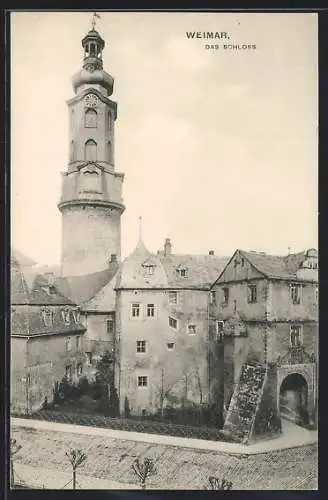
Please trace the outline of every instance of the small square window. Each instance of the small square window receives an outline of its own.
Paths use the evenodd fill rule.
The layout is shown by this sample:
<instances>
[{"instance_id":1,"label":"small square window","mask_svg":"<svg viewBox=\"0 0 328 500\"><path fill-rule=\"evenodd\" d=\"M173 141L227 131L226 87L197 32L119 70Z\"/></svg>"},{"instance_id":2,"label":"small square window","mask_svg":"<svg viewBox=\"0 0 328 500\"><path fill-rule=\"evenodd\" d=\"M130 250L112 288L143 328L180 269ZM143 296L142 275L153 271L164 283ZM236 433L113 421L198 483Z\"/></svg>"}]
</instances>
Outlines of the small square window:
<instances>
[{"instance_id":1,"label":"small square window","mask_svg":"<svg viewBox=\"0 0 328 500\"><path fill-rule=\"evenodd\" d=\"M139 317L140 315L140 304L135 303L133 304L132 305L132 317Z\"/></svg>"},{"instance_id":2,"label":"small square window","mask_svg":"<svg viewBox=\"0 0 328 500\"><path fill-rule=\"evenodd\" d=\"M148 377L146 376L138 376L138 387L147 387L148 385Z\"/></svg>"},{"instance_id":3,"label":"small square window","mask_svg":"<svg viewBox=\"0 0 328 500\"><path fill-rule=\"evenodd\" d=\"M169 326L175 329L177 329L178 325L178 321L175 318L169 317Z\"/></svg>"},{"instance_id":4,"label":"small square window","mask_svg":"<svg viewBox=\"0 0 328 500\"><path fill-rule=\"evenodd\" d=\"M174 305L178 304L178 292L176 291L169 291L168 294L168 299L169 305Z\"/></svg>"},{"instance_id":5,"label":"small square window","mask_svg":"<svg viewBox=\"0 0 328 500\"><path fill-rule=\"evenodd\" d=\"M155 313L155 308L154 304L147 304L147 317L154 317Z\"/></svg>"},{"instance_id":6,"label":"small square window","mask_svg":"<svg viewBox=\"0 0 328 500\"><path fill-rule=\"evenodd\" d=\"M142 340L136 342L136 351L139 353L145 353L146 351L146 341Z\"/></svg>"},{"instance_id":7,"label":"small square window","mask_svg":"<svg viewBox=\"0 0 328 500\"><path fill-rule=\"evenodd\" d=\"M188 334L191 335L196 335L197 331L197 326L194 324L189 324L187 330L188 328Z\"/></svg>"},{"instance_id":8,"label":"small square window","mask_svg":"<svg viewBox=\"0 0 328 500\"><path fill-rule=\"evenodd\" d=\"M154 270L155 266L153 265L145 265L143 266L144 270L144 274L148 276L152 275L154 274Z\"/></svg>"},{"instance_id":9,"label":"small square window","mask_svg":"<svg viewBox=\"0 0 328 500\"><path fill-rule=\"evenodd\" d=\"M175 343L173 342L168 342L167 345L167 349L169 350L173 350L175 346Z\"/></svg>"}]
</instances>

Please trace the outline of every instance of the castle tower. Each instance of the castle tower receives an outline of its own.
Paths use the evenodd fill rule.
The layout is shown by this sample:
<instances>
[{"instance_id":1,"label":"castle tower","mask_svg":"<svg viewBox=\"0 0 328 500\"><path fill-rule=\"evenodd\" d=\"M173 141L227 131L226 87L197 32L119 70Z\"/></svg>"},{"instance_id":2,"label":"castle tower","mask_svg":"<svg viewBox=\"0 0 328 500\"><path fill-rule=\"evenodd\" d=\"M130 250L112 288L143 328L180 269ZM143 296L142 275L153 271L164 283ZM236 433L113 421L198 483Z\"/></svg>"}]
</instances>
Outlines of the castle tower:
<instances>
[{"instance_id":1,"label":"castle tower","mask_svg":"<svg viewBox=\"0 0 328 500\"><path fill-rule=\"evenodd\" d=\"M62 243L61 270L62 276L72 276L85 275L104 270L112 259L120 260L121 246L121 216L125 208L123 204L122 189L124 174L115 172L114 151L114 132L117 115L117 104L109 98L112 94L114 81L113 77L103 70L102 52L105 46L105 42L94 28L94 19L92 28L82 40L84 56L82 69L74 75L72 80L75 96L67 102L69 114L69 158L67 170L63 173L61 198L58 207L62 215Z\"/></svg>"}]
</instances>

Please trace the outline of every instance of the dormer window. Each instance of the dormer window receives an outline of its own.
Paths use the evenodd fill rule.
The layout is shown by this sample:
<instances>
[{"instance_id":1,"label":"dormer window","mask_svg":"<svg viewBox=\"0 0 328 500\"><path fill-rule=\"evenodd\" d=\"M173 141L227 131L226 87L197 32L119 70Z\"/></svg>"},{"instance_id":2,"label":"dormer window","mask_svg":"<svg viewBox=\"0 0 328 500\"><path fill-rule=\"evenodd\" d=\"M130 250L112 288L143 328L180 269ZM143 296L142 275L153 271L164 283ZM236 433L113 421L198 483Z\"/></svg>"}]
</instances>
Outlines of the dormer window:
<instances>
[{"instance_id":1,"label":"dormer window","mask_svg":"<svg viewBox=\"0 0 328 500\"><path fill-rule=\"evenodd\" d=\"M154 274L154 270L155 266L153 265L145 265L143 266L144 270L144 274L148 276L152 275Z\"/></svg>"},{"instance_id":2,"label":"dormer window","mask_svg":"<svg viewBox=\"0 0 328 500\"><path fill-rule=\"evenodd\" d=\"M63 321L66 326L70 324L70 312L72 312L68 309L63 309L61 313L62 313L62 317Z\"/></svg>"},{"instance_id":3,"label":"dormer window","mask_svg":"<svg viewBox=\"0 0 328 500\"><path fill-rule=\"evenodd\" d=\"M187 276L187 268L183 266L181 266L176 269L176 271L178 276L182 278L186 278Z\"/></svg>"},{"instance_id":4,"label":"dormer window","mask_svg":"<svg viewBox=\"0 0 328 500\"><path fill-rule=\"evenodd\" d=\"M50 327L53 326L53 320L54 314L52 310L49 307L45 306L43 307L41 307L41 314L43 322L46 327Z\"/></svg>"},{"instance_id":5,"label":"dormer window","mask_svg":"<svg viewBox=\"0 0 328 500\"><path fill-rule=\"evenodd\" d=\"M147 260L142 264L143 270L145 276L150 276L154 274L155 268L156 267L155 263L149 260Z\"/></svg>"}]
</instances>

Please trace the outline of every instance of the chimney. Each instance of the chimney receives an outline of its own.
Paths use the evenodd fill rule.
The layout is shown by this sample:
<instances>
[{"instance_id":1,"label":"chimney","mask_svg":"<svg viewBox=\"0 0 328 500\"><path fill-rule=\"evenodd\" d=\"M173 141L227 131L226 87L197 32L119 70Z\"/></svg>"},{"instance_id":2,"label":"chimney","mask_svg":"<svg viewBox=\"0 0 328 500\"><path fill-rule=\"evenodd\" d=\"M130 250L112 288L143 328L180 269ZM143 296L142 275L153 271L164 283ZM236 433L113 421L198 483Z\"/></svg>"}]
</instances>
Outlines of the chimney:
<instances>
[{"instance_id":1,"label":"chimney","mask_svg":"<svg viewBox=\"0 0 328 500\"><path fill-rule=\"evenodd\" d=\"M215 254L214 250L209 250L209 254L210 256L214 256Z\"/></svg>"},{"instance_id":2,"label":"chimney","mask_svg":"<svg viewBox=\"0 0 328 500\"><path fill-rule=\"evenodd\" d=\"M172 254L172 247L171 240L168 238L165 239L164 248L164 256L167 256Z\"/></svg>"},{"instance_id":3,"label":"chimney","mask_svg":"<svg viewBox=\"0 0 328 500\"><path fill-rule=\"evenodd\" d=\"M117 262L117 255L115 254L111 254L110 260L110 264L111 263Z\"/></svg>"}]
</instances>

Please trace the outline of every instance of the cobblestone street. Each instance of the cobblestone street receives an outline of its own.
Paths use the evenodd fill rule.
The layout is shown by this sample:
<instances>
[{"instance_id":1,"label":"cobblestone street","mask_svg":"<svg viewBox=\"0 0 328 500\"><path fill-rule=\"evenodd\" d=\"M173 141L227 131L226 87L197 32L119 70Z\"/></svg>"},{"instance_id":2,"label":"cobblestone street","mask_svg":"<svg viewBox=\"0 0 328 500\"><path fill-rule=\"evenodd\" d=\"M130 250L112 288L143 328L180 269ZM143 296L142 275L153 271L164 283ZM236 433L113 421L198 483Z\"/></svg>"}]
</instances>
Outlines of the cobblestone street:
<instances>
[{"instance_id":1,"label":"cobblestone street","mask_svg":"<svg viewBox=\"0 0 328 500\"><path fill-rule=\"evenodd\" d=\"M72 434L25 428L13 427L12 433L22 447L16 458L16 471L20 478L32 487L61 488L70 480L70 466L64 453L70 448L81 448L87 453L88 457L84 465L79 469L77 478L80 488L129 489L137 487L136 479L132 471L131 466L135 458L152 457L156 462L157 474L150 479L148 487L159 489L167 488L174 489L202 489L208 477L212 475L225 478L233 482L233 488L242 490L261 489L312 490L317 488L317 444L302 447L253 455L232 455L227 453L179 448L168 445L162 445L107 438L101 436Z\"/></svg>"}]
</instances>

